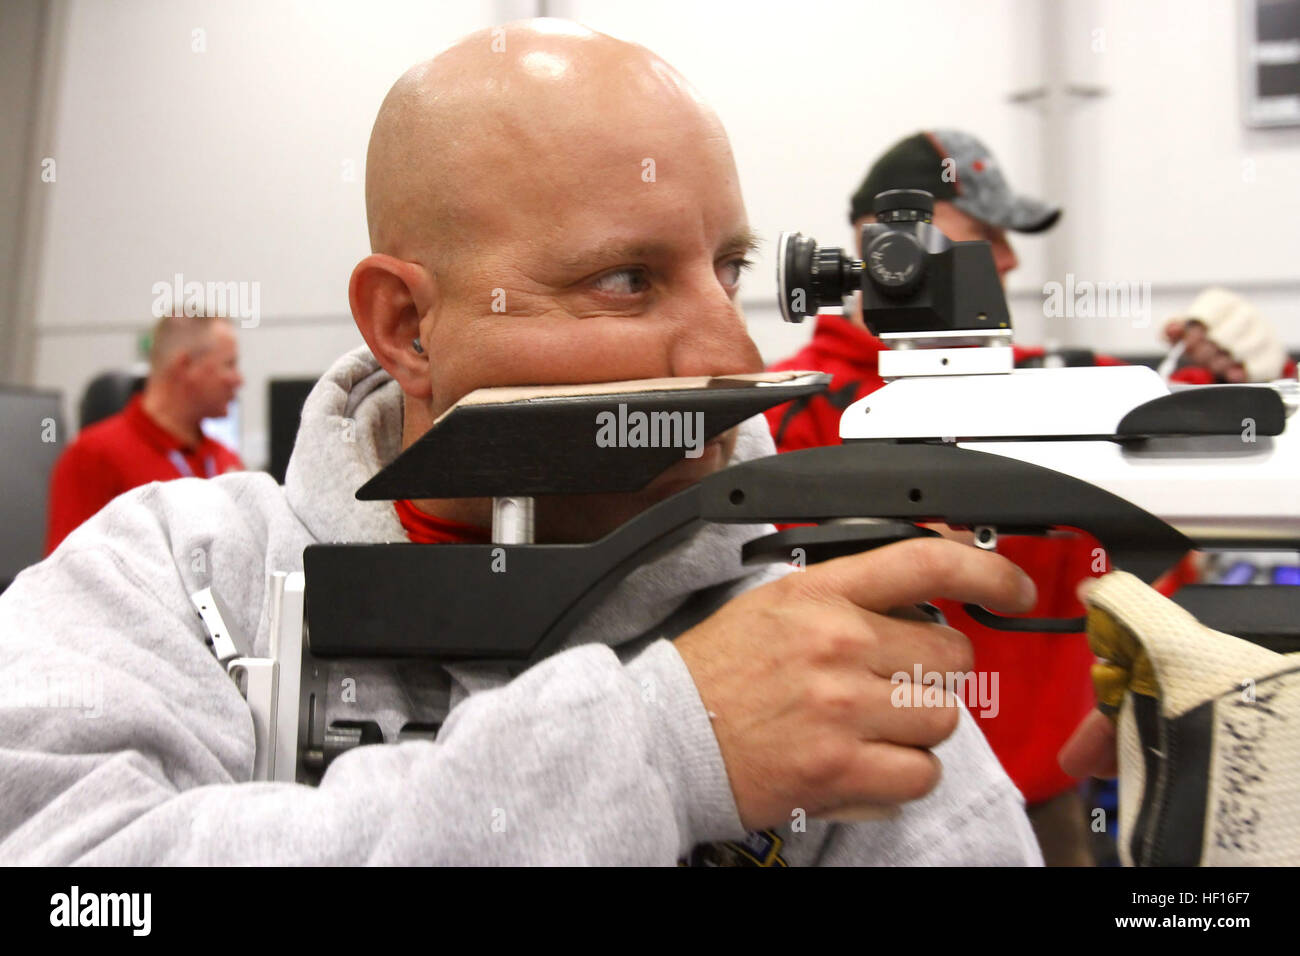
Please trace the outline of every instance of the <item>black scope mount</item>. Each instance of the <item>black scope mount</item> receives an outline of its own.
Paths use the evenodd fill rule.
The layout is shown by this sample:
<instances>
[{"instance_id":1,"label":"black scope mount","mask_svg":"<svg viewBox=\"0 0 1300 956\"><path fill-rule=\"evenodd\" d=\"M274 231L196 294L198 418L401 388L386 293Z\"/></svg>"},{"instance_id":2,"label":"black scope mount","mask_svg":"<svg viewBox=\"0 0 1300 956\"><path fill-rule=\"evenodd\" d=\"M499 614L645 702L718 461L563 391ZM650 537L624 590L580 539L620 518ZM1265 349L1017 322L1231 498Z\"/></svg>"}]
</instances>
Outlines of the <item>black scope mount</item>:
<instances>
[{"instance_id":1,"label":"black scope mount","mask_svg":"<svg viewBox=\"0 0 1300 956\"><path fill-rule=\"evenodd\" d=\"M874 335L905 334L920 336L937 333L1010 331L1011 321L988 241L952 242L932 224L934 197L923 190L890 190L876 195L873 205L876 221L865 225L861 234L862 260L851 257L838 247L819 248L815 240L798 233L782 233L777 251L777 279L782 317L796 324L825 307L842 307L845 297L861 292L864 319Z\"/></svg>"}]
</instances>

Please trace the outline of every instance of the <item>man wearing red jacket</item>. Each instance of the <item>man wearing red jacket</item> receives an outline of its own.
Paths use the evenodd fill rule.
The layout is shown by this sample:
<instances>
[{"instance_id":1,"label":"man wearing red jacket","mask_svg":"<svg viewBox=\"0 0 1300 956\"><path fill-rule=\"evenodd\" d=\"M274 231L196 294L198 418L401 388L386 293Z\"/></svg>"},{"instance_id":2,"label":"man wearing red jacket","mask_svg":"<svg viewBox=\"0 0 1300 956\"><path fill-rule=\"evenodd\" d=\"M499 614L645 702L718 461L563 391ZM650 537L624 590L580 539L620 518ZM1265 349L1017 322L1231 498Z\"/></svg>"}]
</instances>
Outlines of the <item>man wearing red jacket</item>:
<instances>
[{"instance_id":1,"label":"man wearing red jacket","mask_svg":"<svg viewBox=\"0 0 1300 956\"><path fill-rule=\"evenodd\" d=\"M236 337L228 321L217 317L180 315L162 318L153 331L149 376L142 391L133 397L122 411L84 429L58 459L51 479L46 554L51 553L66 536L116 496L139 485L183 477L209 477L244 468L238 454L202 433L202 419L223 417L241 384Z\"/></svg>"},{"instance_id":2,"label":"man wearing red jacket","mask_svg":"<svg viewBox=\"0 0 1300 956\"><path fill-rule=\"evenodd\" d=\"M977 674L985 673L996 696L992 706L971 709L996 755L1025 798L1048 865L1085 865L1090 863L1086 814L1076 790L1077 781L1060 769L1056 754L1095 704L1089 673L1094 658L1083 635L997 632L975 623L956 602L939 602L950 624L971 638ZM850 218L860 245L862 226L871 220L872 198L887 189L924 189L936 196L933 224L953 241L989 240L1000 278L1019 265L1006 230L1036 234L1053 226L1061 209L1012 193L990 151L974 137L953 129L918 133L899 142L878 159L851 200ZM883 385L876 362L883 345L865 326L858 303L856 315L820 315L811 342L793 357L775 364L774 369L808 369L832 373L829 392L775 408L767 413L780 452L839 443L839 419L849 405ZM1270 379L1280 374L1284 354L1269 334L1265 347L1256 344L1262 324L1243 301L1221 290L1211 290L1196 301L1206 315L1171 322L1165 331L1171 340L1183 339L1188 366L1176 376L1183 381ZM1033 575L1040 600L1029 617L1075 617L1085 614L1075 592L1082 579L1107 571L1097 540L1081 534L1074 538L999 537L998 551ZM1243 339L1232 331L1244 326L1251 329L1249 355L1235 355L1219 345ZM1041 358L1043 349L1015 348L1017 364ZM1176 576L1161 583L1167 594L1180 583ZM1115 360L1098 356L1097 364L1116 364Z\"/></svg>"}]
</instances>

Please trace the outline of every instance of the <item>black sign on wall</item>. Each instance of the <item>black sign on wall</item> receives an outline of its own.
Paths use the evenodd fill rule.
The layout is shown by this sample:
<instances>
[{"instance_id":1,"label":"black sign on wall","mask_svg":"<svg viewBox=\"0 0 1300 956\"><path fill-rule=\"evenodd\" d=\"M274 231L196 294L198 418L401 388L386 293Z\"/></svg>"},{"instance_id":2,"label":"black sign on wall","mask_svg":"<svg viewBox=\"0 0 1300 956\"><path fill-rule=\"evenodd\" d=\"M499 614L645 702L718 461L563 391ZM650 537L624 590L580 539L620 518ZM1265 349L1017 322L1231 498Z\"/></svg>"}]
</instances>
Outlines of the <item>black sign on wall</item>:
<instances>
[{"instance_id":1,"label":"black sign on wall","mask_svg":"<svg viewBox=\"0 0 1300 956\"><path fill-rule=\"evenodd\" d=\"M1243 0L1242 55L1245 121L1247 125L1259 127L1284 126L1300 126L1300 0Z\"/></svg>"}]
</instances>

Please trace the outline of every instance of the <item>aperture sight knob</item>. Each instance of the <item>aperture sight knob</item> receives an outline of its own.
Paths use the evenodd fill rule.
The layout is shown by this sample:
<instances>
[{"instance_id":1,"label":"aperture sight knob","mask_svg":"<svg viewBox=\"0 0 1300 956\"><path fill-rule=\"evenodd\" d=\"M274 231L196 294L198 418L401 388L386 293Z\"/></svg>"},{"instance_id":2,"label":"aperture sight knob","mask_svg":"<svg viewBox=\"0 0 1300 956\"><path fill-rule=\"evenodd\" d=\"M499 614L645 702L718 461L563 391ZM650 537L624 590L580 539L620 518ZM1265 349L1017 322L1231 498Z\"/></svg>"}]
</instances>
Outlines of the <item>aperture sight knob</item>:
<instances>
[{"instance_id":1,"label":"aperture sight knob","mask_svg":"<svg viewBox=\"0 0 1300 956\"><path fill-rule=\"evenodd\" d=\"M864 264L871 279L884 295L901 297L909 295L917 288L925 274L926 252L920 242L912 235L900 232L892 232L879 235L870 241L865 251Z\"/></svg>"}]
</instances>

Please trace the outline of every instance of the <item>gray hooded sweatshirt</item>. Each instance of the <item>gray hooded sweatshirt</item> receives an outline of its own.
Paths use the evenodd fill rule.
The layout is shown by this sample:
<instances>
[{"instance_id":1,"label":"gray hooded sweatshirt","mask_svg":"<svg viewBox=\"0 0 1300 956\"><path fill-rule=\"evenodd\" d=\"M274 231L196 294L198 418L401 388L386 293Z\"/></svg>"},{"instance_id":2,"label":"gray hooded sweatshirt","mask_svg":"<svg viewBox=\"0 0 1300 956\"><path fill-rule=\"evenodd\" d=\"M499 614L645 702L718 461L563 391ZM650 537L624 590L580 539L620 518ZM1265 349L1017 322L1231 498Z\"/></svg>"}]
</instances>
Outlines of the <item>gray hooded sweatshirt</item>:
<instances>
[{"instance_id":1,"label":"gray hooded sweatshirt","mask_svg":"<svg viewBox=\"0 0 1300 956\"><path fill-rule=\"evenodd\" d=\"M207 645L189 594L209 586L223 602L241 655L269 654L269 572L302 570L302 550L311 543L406 541L391 502L357 502L353 492L399 453L402 413L400 389L363 347L339 359L309 396L284 487L260 472L155 483L124 494L69 536L49 558L23 572L0 599L0 862L63 864L670 864L730 844L787 864L1041 864L1041 858L1018 794L966 712L953 736L936 750L945 768L939 788L890 820L846 826L804 819L797 810L780 830L745 836L708 715L672 640L735 595L782 572L753 573L739 565L740 544L771 526L709 526L628 577L575 631L564 650L515 676L497 666L337 661L331 667L330 719L375 719L390 741L405 722L444 722L436 739L358 747L334 760L318 787L251 781L255 740L249 708ZM743 425L737 461L774 452L762 415Z\"/></svg>"}]
</instances>

